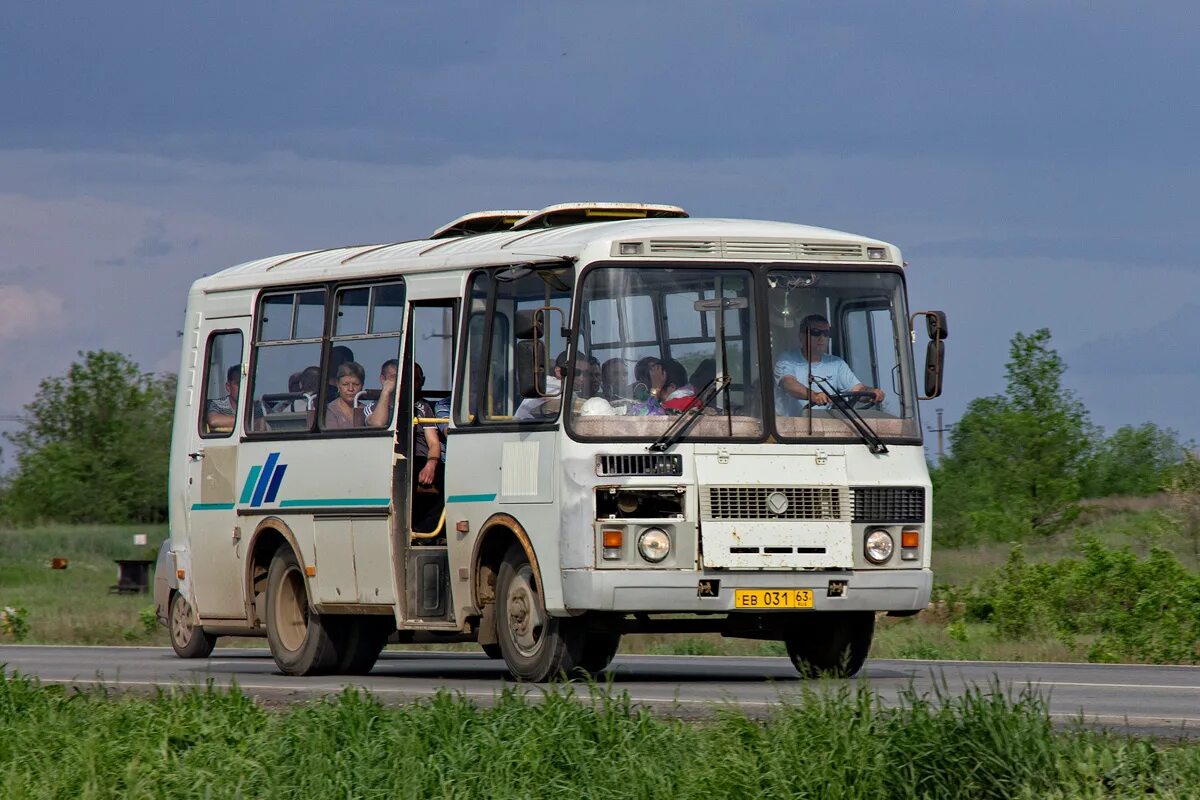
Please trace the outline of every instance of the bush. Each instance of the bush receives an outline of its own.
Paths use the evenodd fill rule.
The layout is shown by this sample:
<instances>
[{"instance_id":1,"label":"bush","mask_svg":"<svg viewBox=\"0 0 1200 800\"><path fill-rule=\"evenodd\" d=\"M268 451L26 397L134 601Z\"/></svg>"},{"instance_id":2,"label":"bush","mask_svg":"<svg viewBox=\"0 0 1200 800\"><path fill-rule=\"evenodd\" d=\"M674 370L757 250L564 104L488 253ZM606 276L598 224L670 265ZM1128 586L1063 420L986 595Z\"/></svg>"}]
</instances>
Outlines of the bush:
<instances>
[{"instance_id":1,"label":"bush","mask_svg":"<svg viewBox=\"0 0 1200 800\"><path fill-rule=\"evenodd\" d=\"M1157 547L1142 561L1127 547L1108 548L1092 537L1080 541L1082 557L1041 564L1027 564L1021 546L1014 546L1005 565L973 593L976 607L991 607L990 619L1001 637L1015 639L1049 633L1070 644L1082 636L1095 637L1088 651L1089 660L1159 663L1200 663L1200 576L1189 573L1172 553Z\"/></svg>"}]
</instances>

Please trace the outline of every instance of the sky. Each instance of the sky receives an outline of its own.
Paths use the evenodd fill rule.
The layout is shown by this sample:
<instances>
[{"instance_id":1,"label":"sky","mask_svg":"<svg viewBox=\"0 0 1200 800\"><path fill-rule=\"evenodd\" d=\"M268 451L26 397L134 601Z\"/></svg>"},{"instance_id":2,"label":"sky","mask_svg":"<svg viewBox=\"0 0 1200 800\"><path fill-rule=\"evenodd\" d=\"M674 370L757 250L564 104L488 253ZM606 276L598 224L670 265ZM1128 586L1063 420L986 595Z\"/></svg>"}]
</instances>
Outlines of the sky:
<instances>
[{"instance_id":1,"label":"sky","mask_svg":"<svg viewBox=\"0 0 1200 800\"><path fill-rule=\"evenodd\" d=\"M0 19L0 287L0 417L19 414L45 376L61 374L81 349L115 348L152 371L176 371L186 291L195 278L253 258L297 250L418 238L466 211L588 200L650 201L683 205L692 215L776 219L857 232L898 244L906 254L911 307L945 309L950 321L945 395L922 408L927 426L941 407L952 424L973 397L1001 393L1012 334L1047 327L1068 367L1065 381L1104 429L1150 421L1200 440L1200 254L1193 238L1200 161L1194 133L1200 126L1195 43L1200 17L1188 3L1060 2L618 2L593 3L217 2L190 4L116 1L14 3Z\"/></svg>"}]
</instances>

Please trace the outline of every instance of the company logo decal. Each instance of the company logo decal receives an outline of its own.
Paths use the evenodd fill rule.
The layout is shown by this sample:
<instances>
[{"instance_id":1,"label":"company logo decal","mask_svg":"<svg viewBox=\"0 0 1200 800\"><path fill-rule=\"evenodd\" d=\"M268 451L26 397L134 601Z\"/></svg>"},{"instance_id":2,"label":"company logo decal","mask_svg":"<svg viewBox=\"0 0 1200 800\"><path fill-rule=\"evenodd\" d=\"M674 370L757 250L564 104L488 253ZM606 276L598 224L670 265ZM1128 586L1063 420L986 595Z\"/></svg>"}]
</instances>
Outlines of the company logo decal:
<instances>
[{"instance_id":1,"label":"company logo decal","mask_svg":"<svg viewBox=\"0 0 1200 800\"><path fill-rule=\"evenodd\" d=\"M766 503L769 511L773 514L778 516L784 513L789 507L789 502L787 497L783 492L775 491L766 496Z\"/></svg>"},{"instance_id":2,"label":"company logo decal","mask_svg":"<svg viewBox=\"0 0 1200 800\"><path fill-rule=\"evenodd\" d=\"M240 504L248 504L252 507L259 507L266 503L274 503L287 468L286 464L279 463L280 452L274 452L269 454L264 464L251 467L242 491L240 499Z\"/></svg>"}]
</instances>

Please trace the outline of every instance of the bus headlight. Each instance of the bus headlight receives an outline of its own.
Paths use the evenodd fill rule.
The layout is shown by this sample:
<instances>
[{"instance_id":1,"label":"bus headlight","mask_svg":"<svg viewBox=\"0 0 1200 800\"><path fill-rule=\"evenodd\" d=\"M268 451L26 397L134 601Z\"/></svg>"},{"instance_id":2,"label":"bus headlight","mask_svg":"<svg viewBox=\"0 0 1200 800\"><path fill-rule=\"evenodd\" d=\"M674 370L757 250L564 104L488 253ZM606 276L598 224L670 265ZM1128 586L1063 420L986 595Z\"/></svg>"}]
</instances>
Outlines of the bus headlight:
<instances>
[{"instance_id":1,"label":"bus headlight","mask_svg":"<svg viewBox=\"0 0 1200 800\"><path fill-rule=\"evenodd\" d=\"M652 563L660 563L668 556L671 546L670 536L660 528L649 528L642 532L638 540L638 551L645 560Z\"/></svg>"},{"instance_id":2,"label":"bus headlight","mask_svg":"<svg viewBox=\"0 0 1200 800\"><path fill-rule=\"evenodd\" d=\"M894 550L894 541L890 533L882 529L874 529L866 535L864 552L867 559L876 564L883 564L892 557Z\"/></svg>"}]
</instances>

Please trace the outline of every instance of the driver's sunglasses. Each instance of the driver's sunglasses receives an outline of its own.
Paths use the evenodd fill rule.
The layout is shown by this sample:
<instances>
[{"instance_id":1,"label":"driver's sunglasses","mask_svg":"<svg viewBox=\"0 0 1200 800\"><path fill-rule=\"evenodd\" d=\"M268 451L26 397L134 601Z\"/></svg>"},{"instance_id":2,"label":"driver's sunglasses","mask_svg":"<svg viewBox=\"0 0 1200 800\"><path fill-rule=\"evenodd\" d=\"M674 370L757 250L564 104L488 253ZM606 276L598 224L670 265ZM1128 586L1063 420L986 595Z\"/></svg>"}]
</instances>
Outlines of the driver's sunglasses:
<instances>
[{"instance_id":1,"label":"driver's sunglasses","mask_svg":"<svg viewBox=\"0 0 1200 800\"><path fill-rule=\"evenodd\" d=\"M810 336L815 338L822 337L828 338L831 334L831 329L809 329L808 333Z\"/></svg>"}]
</instances>

